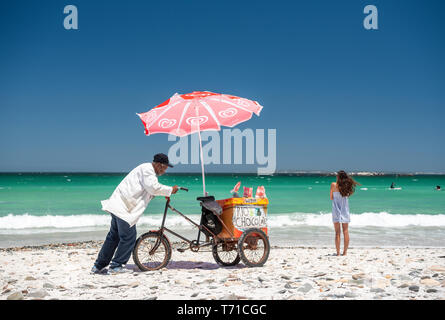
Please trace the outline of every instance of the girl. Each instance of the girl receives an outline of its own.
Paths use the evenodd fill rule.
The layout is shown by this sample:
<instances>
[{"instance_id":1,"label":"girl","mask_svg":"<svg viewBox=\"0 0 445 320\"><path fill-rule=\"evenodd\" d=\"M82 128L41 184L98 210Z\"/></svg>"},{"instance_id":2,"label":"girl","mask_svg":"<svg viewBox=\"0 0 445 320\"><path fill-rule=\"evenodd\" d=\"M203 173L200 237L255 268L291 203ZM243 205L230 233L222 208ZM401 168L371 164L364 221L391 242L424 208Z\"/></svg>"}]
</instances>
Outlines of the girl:
<instances>
[{"instance_id":1,"label":"girl","mask_svg":"<svg viewBox=\"0 0 445 320\"><path fill-rule=\"evenodd\" d=\"M337 173L337 181L331 184L330 194L330 198L332 201L332 215L335 231L335 243L338 257L340 254L340 223L343 231L344 241L344 250L342 255L346 255L349 244L348 222L350 222L350 218L348 198L355 192L355 186L360 184L348 176L348 174L342 170Z\"/></svg>"}]
</instances>

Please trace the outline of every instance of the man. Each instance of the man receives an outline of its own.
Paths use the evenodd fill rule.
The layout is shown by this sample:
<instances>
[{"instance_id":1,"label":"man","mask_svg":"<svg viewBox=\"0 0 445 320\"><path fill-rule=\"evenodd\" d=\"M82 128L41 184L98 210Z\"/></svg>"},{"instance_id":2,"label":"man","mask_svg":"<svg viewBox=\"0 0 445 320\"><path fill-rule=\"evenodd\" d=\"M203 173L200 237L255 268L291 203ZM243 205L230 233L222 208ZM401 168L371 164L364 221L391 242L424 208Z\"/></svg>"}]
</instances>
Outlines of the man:
<instances>
[{"instance_id":1,"label":"man","mask_svg":"<svg viewBox=\"0 0 445 320\"><path fill-rule=\"evenodd\" d=\"M119 273L132 272L122 266L128 262L135 244L136 238L136 223L142 215L148 204L155 196L164 196L168 197L177 192L178 186L171 187L160 184L157 177L163 175L168 167L173 167L169 162L167 155L161 153L155 155L152 163L145 163L140 165L131 171L119 184L109 199L101 201L102 205L102 210L109 212L112 218L110 230L107 235L102 247L91 271L93 273L107 273L105 267L110 263L109 273Z\"/></svg>"}]
</instances>

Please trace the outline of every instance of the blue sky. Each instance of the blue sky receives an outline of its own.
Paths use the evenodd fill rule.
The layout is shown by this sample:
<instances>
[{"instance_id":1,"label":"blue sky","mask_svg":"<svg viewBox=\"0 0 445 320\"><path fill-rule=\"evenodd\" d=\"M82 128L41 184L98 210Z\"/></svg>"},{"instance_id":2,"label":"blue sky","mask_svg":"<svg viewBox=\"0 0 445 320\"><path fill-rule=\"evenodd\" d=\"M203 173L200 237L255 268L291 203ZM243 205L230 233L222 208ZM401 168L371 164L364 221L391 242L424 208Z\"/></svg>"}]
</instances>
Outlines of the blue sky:
<instances>
[{"instance_id":1,"label":"blue sky","mask_svg":"<svg viewBox=\"0 0 445 320\"><path fill-rule=\"evenodd\" d=\"M265 107L261 114L238 127L244 129L277 129L277 170L345 170L445 172L445 156L443 123L445 118L445 22L443 18L444 1L399 0L371 1L133 1L7 1L0 2L0 171L128 171L140 163L150 161L156 152L167 152L172 143L162 134L146 136L136 112L145 112L175 94L203 90L232 94L255 100ZM79 30L63 29L63 9L68 3L78 7ZM363 9L369 3L378 8L378 30L365 30ZM208 165L207 171L256 171L256 165ZM199 171L199 165L178 165L172 172Z\"/></svg>"}]
</instances>

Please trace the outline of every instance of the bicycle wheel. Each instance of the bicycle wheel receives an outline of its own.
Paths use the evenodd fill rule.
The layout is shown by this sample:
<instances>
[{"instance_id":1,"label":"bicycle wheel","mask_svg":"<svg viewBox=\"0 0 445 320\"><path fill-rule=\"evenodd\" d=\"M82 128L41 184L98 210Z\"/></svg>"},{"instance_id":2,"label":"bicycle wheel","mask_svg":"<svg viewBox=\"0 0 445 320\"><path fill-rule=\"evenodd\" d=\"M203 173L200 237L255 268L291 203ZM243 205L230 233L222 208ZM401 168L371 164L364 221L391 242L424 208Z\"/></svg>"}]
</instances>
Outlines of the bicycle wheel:
<instances>
[{"instance_id":1,"label":"bicycle wheel","mask_svg":"<svg viewBox=\"0 0 445 320\"><path fill-rule=\"evenodd\" d=\"M264 265L268 258L270 250L270 246L268 238L265 233L261 230L256 228L245 230L241 236L238 242L238 248L239 254L241 259L244 264L250 267L259 267Z\"/></svg>"},{"instance_id":2,"label":"bicycle wheel","mask_svg":"<svg viewBox=\"0 0 445 320\"><path fill-rule=\"evenodd\" d=\"M133 259L135 263L141 271L151 271L160 269L166 266L170 260L172 251L170 244L168 240L163 234L161 239L159 233L151 231L140 236L137 240L135 246L133 250ZM151 254L149 253L155 245L159 238L160 243L156 251Z\"/></svg>"},{"instance_id":3,"label":"bicycle wheel","mask_svg":"<svg viewBox=\"0 0 445 320\"><path fill-rule=\"evenodd\" d=\"M240 261L240 257L238 251L236 247L236 243L221 242L214 245L213 245L212 249L212 253L215 260L219 265L226 266L232 266L237 265Z\"/></svg>"}]
</instances>

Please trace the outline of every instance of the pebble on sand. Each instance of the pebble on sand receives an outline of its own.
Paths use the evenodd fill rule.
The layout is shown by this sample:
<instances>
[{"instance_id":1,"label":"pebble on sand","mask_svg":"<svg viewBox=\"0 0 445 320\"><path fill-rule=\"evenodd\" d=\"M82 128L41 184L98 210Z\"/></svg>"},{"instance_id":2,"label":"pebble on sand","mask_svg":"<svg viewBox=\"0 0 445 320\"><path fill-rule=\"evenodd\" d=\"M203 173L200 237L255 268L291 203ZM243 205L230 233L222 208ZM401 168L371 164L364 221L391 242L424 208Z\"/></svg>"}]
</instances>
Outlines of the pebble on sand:
<instances>
[{"instance_id":1,"label":"pebble on sand","mask_svg":"<svg viewBox=\"0 0 445 320\"><path fill-rule=\"evenodd\" d=\"M251 299L266 300L287 299L291 300L340 299L393 299L397 300L424 299L445 299L445 273L443 248L350 248L347 256L331 256L332 248L286 247L272 246L269 258L265 265L259 268L250 268L241 263L232 267L220 267L214 260L211 249L196 253L188 251L181 253L173 251L171 263L161 270L152 272L141 272L133 265L133 274L107 275L94 275L89 272L102 245L102 241L81 243L57 244L44 246L0 249L1 300L44 299L127 300L160 300L169 299L198 300L223 299L238 300Z\"/></svg>"}]
</instances>

